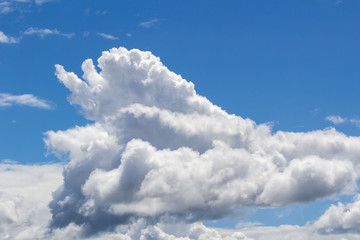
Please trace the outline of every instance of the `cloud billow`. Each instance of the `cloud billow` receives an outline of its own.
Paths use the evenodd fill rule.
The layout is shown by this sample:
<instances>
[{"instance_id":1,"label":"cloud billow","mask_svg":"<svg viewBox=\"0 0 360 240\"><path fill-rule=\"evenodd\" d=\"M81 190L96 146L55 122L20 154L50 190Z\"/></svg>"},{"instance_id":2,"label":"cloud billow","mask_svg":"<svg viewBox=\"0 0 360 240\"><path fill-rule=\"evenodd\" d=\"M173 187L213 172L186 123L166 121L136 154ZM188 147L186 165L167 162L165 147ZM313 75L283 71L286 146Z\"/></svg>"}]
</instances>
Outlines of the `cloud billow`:
<instances>
[{"instance_id":1,"label":"cloud billow","mask_svg":"<svg viewBox=\"0 0 360 240\"><path fill-rule=\"evenodd\" d=\"M360 233L360 195L358 194L352 203L349 203L345 205L339 202L338 205L331 205L327 211L321 216L319 218L314 224L315 229L320 233L323 234L355 233L358 234Z\"/></svg>"},{"instance_id":2,"label":"cloud billow","mask_svg":"<svg viewBox=\"0 0 360 240\"><path fill-rule=\"evenodd\" d=\"M350 193L355 189L359 172L360 138L346 136L332 128L304 133L299 133L279 131L273 134L267 124L258 125L252 120L229 114L196 92L193 84L167 69L160 60L149 52L144 52L136 49L130 50L121 47L105 51L98 60L99 73L90 59L82 63L83 80L60 65L56 65L56 76L71 92L69 103L79 105L87 119L94 120L93 124L61 131L47 131L45 141L49 149L57 154L66 154L70 160L64 171L64 183L56 192L50 206L53 214L52 227L65 227L72 223L83 226L88 234L113 228L120 224L126 224L137 219L149 219L155 222L164 217L174 217L180 221L191 222L221 218L244 206L283 206L297 202L308 202L337 194Z\"/></svg>"}]
</instances>

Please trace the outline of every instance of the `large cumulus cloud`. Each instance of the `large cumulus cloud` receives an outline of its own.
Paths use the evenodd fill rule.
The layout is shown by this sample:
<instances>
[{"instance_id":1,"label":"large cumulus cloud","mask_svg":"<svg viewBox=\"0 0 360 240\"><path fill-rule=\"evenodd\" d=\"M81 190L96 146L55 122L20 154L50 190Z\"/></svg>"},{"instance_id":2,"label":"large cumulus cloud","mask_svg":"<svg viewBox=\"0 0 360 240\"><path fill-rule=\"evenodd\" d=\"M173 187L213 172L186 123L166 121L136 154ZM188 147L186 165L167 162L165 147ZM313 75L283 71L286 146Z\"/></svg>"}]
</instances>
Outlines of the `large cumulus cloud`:
<instances>
[{"instance_id":1,"label":"large cumulus cloud","mask_svg":"<svg viewBox=\"0 0 360 240\"><path fill-rule=\"evenodd\" d=\"M64 183L56 192L50 205L53 216L52 227L65 227L72 223L83 226L87 234L116 228L116 226L140 219L156 223L167 217L173 217L186 222L221 218L244 206L282 206L296 202L309 202L321 198L354 191L359 173L360 138L347 136L332 129L327 129L304 133L286 132L280 131L273 134L268 124L257 125L254 121L230 114L195 92L194 85L166 68L158 58L147 52L120 48L103 52L98 61L99 72L90 59L82 63L83 79L71 72L67 72L62 65L56 65L56 76L71 92L69 99L70 103L79 105L86 117L95 123L62 131L48 131L45 141L50 150L69 159L69 163L64 170Z\"/></svg>"}]
</instances>

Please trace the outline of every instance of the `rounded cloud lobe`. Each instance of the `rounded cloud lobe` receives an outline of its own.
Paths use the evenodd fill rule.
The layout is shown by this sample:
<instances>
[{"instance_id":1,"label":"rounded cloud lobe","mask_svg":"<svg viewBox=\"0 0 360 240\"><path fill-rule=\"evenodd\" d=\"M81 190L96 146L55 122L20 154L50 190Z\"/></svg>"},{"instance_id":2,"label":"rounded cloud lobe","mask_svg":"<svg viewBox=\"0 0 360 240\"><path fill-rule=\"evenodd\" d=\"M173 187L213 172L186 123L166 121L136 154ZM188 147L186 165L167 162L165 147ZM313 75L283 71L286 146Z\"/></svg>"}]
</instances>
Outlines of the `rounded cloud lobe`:
<instances>
[{"instance_id":1,"label":"rounded cloud lobe","mask_svg":"<svg viewBox=\"0 0 360 240\"><path fill-rule=\"evenodd\" d=\"M13 163L4 163L0 162L0 225L1 239L43 239L47 231L47 226L51 215L47 205L51 198L51 192L62 183L62 175L61 177L62 166L58 164L34 165L21 165Z\"/></svg>"},{"instance_id":2,"label":"rounded cloud lobe","mask_svg":"<svg viewBox=\"0 0 360 240\"><path fill-rule=\"evenodd\" d=\"M314 226L320 234L328 234L351 233L355 233L360 234L360 196L358 193L354 202L346 204L338 203L338 205L332 205L314 224Z\"/></svg>"},{"instance_id":3,"label":"rounded cloud lobe","mask_svg":"<svg viewBox=\"0 0 360 240\"><path fill-rule=\"evenodd\" d=\"M53 216L52 227L65 227L72 223L84 226L88 234L115 228L118 224L126 224L137 219L158 222L165 217L174 217L180 221L189 222L221 218L245 206L282 206L296 202L310 202L316 199L351 192L356 188L356 181L359 172L360 138L347 136L332 129L320 130L306 133L282 132L273 133L267 124L257 125L254 121L230 114L196 93L193 83L170 71L153 54L135 49L116 48L103 52L98 61L99 73L90 59L82 63L83 80L73 73L65 70L63 66L56 65L56 76L71 92L69 103L79 105L87 118L95 123L62 131L48 131L45 140L48 148L56 154L65 154L70 160L64 171L64 183L56 192L50 205Z\"/></svg>"}]
</instances>

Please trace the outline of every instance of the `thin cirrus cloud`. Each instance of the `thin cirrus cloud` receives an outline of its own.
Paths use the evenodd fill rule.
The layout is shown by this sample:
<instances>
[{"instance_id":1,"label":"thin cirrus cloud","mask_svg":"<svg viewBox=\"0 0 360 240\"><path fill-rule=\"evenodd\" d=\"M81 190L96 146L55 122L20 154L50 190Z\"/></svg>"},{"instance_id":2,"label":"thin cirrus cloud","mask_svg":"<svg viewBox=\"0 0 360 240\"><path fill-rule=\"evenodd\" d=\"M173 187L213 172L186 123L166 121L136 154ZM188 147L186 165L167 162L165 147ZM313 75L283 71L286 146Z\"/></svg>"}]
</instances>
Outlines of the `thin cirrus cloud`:
<instances>
[{"instance_id":1,"label":"thin cirrus cloud","mask_svg":"<svg viewBox=\"0 0 360 240\"><path fill-rule=\"evenodd\" d=\"M9 13L13 11L12 4L9 2L0 2L0 14L5 14Z\"/></svg>"},{"instance_id":2,"label":"thin cirrus cloud","mask_svg":"<svg viewBox=\"0 0 360 240\"><path fill-rule=\"evenodd\" d=\"M1 1L0 4L0 14L7 14L13 12L13 11L31 7L32 3L34 3L37 5L41 5L47 2L51 2L56 0L34 0L36 1L30 0L8 0L6 1Z\"/></svg>"},{"instance_id":3,"label":"thin cirrus cloud","mask_svg":"<svg viewBox=\"0 0 360 240\"><path fill-rule=\"evenodd\" d=\"M31 94L15 95L4 93L0 93L0 106L5 107L13 106L15 105L19 105L33 107L45 109L50 109L52 108L50 102L46 100L41 99Z\"/></svg>"},{"instance_id":4,"label":"thin cirrus cloud","mask_svg":"<svg viewBox=\"0 0 360 240\"><path fill-rule=\"evenodd\" d=\"M152 19L152 20L141 22L140 21L139 26L146 28L150 28L154 26L159 20L157 19Z\"/></svg>"},{"instance_id":5,"label":"thin cirrus cloud","mask_svg":"<svg viewBox=\"0 0 360 240\"><path fill-rule=\"evenodd\" d=\"M35 1L31 0L12 0L12 2L15 2L28 3L34 2L38 5L40 5L47 2L57 1L55 0L33 0Z\"/></svg>"},{"instance_id":6,"label":"thin cirrus cloud","mask_svg":"<svg viewBox=\"0 0 360 240\"><path fill-rule=\"evenodd\" d=\"M114 36L110 34L101 33L97 33L97 35L103 38L111 40L118 40L119 38Z\"/></svg>"},{"instance_id":7,"label":"thin cirrus cloud","mask_svg":"<svg viewBox=\"0 0 360 240\"><path fill-rule=\"evenodd\" d=\"M62 33L58 30L56 29L40 28L36 28L30 27L32 28L28 28L24 33L24 35L37 35L43 38L48 35L59 35L70 39L71 38L76 34L74 33Z\"/></svg>"},{"instance_id":8,"label":"thin cirrus cloud","mask_svg":"<svg viewBox=\"0 0 360 240\"><path fill-rule=\"evenodd\" d=\"M99 74L90 58L82 63L83 80L56 64L56 76L72 92L68 101L81 107L87 118L95 123L82 127L78 126L64 131L48 131L45 136L45 143L50 151L70 157L64 171L64 184L54 194L50 207L53 214L51 225L53 229L77 227L84 237L115 228L119 225L130 225L143 219L154 224L161 224L170 218L177 222L194 223L198 221L220 219L245 206L283 206L299 202L305 203L340 194L354 193L360 169L360 137L348 137L332 128L308 132L290 132L280 131L272 133L270 126L229 114L195 91L194 85L168 69L150 52L144 52L134 49L130 51L122 47L105 51L98 60Z\"/></svg>"}]
</instances>

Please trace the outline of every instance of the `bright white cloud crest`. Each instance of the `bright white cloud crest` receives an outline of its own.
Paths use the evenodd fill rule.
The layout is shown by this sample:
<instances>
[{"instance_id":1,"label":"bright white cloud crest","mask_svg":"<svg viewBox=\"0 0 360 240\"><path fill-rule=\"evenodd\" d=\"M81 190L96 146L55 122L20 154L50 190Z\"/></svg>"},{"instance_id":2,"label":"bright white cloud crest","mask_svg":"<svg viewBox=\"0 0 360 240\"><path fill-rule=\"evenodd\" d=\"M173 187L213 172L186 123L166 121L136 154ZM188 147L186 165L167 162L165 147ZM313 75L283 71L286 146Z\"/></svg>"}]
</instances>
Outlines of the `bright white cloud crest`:
<instances>
[{"instance_id":1,"label":"bright white cloud crest","mask_svg":"<svg viewBox=\"0 0 360 240\"><path fill-rule=\"evenodd\" d=\"M360 138L347 136L332 129L305 133L279 132L272 134L270 127L265 124L258 125L251 120L228 114L205 98L196 94L193 83L170 71L152 53L120 48L104 52L98 60L98 66L101 71L97 71L91 59L82 64L83 80L71 72L66 72L62 65L56 65L56 76L71 92L69 101L80 106L87 118L96 123L63 131L49 131L45 140L49 149L58 154L68 154L70 162L64 169L64 185L57 190L50 205L53 214L52 227L64 227L72 223L82 225L88 234L131 222L141 218L157 222L165 217L173 217L181 221L192 222L200 220L221 218L244 206L281 206L296 202L308 202L320 198L353 191L359 174Z\"/></svg>"}]
</instances>

